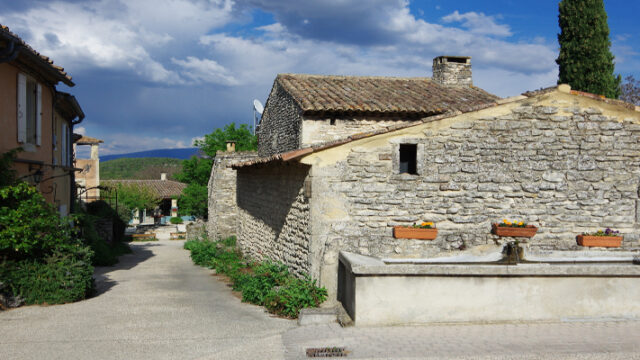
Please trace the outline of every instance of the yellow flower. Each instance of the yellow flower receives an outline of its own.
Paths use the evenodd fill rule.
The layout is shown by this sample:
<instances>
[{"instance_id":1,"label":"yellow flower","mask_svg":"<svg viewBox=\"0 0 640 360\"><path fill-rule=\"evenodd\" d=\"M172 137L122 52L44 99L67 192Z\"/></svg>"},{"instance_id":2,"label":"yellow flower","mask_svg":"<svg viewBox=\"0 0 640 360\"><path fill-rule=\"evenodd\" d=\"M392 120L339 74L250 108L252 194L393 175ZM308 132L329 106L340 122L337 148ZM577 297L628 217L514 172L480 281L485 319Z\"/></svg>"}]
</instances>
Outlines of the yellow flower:
<instances>
[{"instance_id":1,"label":"yellow flower","mask_svg":"<svg viewBox=\"0 0 640 360\"><path fill-rule=\"evenodd\" d=\"M524 224L523 221L521 221L517 224L520 226L522 226Z\"/></svg>"},{"instance_id":2,"label":"yellow flower","mask_svg":"<svg viewBox=\"0 0 640 360\"><path fill-rule=\"evenodd\" d=\"M430 224L426 222L422 222L421 226L426 226Z\"/></svg>"}]
</instances>

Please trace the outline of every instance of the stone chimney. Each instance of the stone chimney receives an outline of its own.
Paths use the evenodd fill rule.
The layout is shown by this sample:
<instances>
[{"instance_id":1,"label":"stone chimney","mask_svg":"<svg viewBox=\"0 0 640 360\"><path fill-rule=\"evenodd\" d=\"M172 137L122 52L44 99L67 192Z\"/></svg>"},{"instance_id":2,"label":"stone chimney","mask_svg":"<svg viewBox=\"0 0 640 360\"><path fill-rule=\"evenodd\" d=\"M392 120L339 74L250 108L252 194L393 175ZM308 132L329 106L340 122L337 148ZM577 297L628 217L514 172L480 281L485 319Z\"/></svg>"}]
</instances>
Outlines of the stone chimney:
<instances>
[{"instance_id":1,"label":"stone chimney","mask_svg":"<svg viewBox=\"0 0 640 360\"><path fill-rule=\"evenodd\" d=\"M471 57L455 56L440 56L433 59L433 75L432 79L437 83L448 86L472 86L473 84L472 80Z\"/></svg>"},{"instance_id":2,"label":"stone chimney","mask_svg":"<svg viewBox=\"0 0 640 360\"><path fill-rule=\"evenodd\" d=\"M235 152L235 148L236 144L235 141L226 141L226 151L229 152Z\"/></svg>"},{"instance_id":3,"label":"stone chimney","mask_svg":"<svg viewBox=\"0 0 640 360\"><path fill-rule=\"evenodd\" d=\"M165 173L161 173L161 179L162 181L166 181L167 179L167 174Z\"/></svg>"}]
</instances>

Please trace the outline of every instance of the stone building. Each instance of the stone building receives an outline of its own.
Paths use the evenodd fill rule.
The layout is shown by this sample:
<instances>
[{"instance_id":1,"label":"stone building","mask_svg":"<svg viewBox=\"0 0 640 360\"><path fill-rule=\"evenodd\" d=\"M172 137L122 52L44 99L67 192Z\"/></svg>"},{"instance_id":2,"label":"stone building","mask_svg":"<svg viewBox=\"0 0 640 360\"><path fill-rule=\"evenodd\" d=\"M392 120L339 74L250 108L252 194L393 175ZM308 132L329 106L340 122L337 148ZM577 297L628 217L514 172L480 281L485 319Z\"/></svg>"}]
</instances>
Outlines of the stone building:
<instances>
[{"instance_id":1,"label":"stone building","mask_svg":"<svg viewBox=\"0 0 640 360\"><path fill-rule=\"evenodd\" d=\"M444 256L500 243L501 239L490 233L491 224L506 218L523 220L539 227L538 234L526 245L537 250L577 250L576 234L612 226L624 233L623 250L638 249L640 222L639 182L640 178L640 112L633 105L571 90L566 84L502 100L473 86L464 72L470 69L470 63L435 59L433 78L390 78L299 75L278 75L258 131L260 157L231 165L236 169L237 236L242 252L252 257L267 257L284 262L298 273L307 272L329 290L330 296L336 296L339 250L382 258L408 258ZM392 227L433 220L440 232L434 241L394 239Z\"/></svg>"}]
</instances>

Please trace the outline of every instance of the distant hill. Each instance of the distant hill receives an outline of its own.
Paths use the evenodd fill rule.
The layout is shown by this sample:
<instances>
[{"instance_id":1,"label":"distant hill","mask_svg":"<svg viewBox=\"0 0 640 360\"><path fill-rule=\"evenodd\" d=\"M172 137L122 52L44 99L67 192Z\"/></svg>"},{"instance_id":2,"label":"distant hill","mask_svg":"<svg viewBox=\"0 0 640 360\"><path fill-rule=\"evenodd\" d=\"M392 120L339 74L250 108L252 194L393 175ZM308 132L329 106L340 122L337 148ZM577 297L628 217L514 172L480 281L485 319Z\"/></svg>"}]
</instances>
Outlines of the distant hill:
<instances>
[{"instance_id":1,"label":"distant hill","mask_svg":"<svg viewBox=\"0 0 640 360\"><path fill-rule=\"evenodd\" d=\"M125 179L141 179L139 180L160 179L160 173L167 173L167 178L172 180L174 174L182 170L182 160L173 158L152 158L122 158L106 161L100 161L100 177L102 180Z\"/></svg>"},{"instance_id":2,"label":"distant hill","mask_svg":"<svg viewBox=\"0 0 640 360\"><path fill-rule=\"evenodd\" d=\"M124 154L110 155L104 155L100 156L101 162L108 161L116 159L125 158L161 158L188 159L192 156L196 155L197 156L199 152L199 148L184 148L180 149L159 149L137 152Z\"/></svg>"}]
</instances>

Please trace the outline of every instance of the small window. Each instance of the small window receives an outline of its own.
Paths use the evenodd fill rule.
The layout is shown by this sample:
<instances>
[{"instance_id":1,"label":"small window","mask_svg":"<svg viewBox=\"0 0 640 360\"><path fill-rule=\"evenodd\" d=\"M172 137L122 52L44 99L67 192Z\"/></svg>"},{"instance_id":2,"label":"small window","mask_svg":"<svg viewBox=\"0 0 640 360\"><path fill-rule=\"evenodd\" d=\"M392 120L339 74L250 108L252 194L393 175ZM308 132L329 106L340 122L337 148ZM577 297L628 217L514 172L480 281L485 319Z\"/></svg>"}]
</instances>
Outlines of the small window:
<instances>
[{"instance_id":1,"label":"small window","mask_svg":"<svg viewBox=\"0 0 640 360\"><path fill-rule=\"evenodd\" d=\"M399 148L399 173L417 174L417 144L401 144Z\"/></svg>"},{"instance_id":2,"label":"small window","mask_svg":"<svg viewBox=\"0 0 640 360\"><path fill-rule=\"evenodd\" d=\"M336 120L335 118L331 118L330 120L330 124L331 126L335 126L336 124Z\"/></svg>"}]
</instances>

